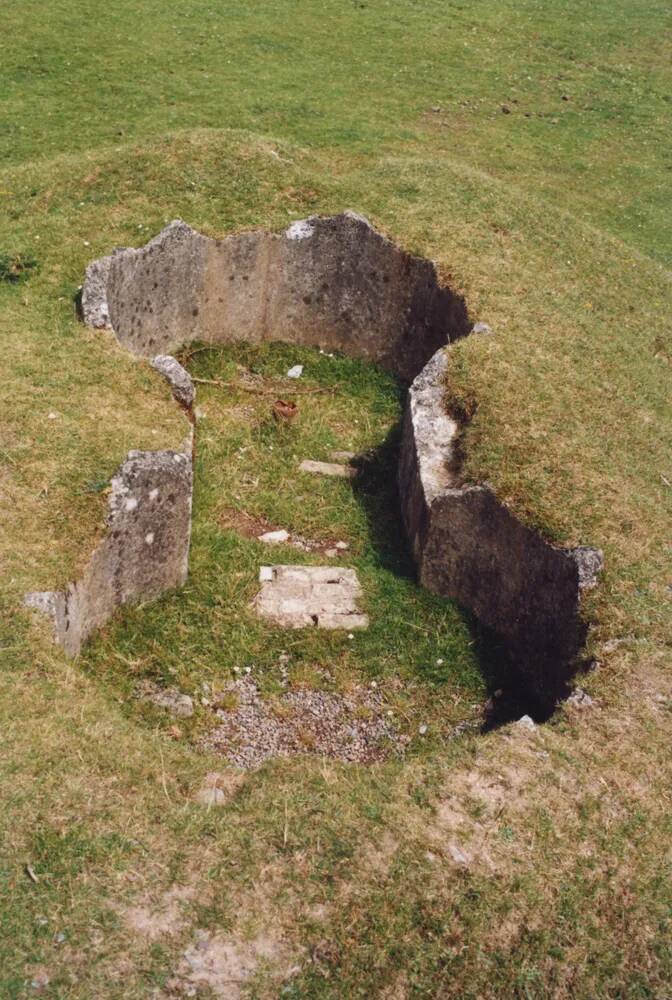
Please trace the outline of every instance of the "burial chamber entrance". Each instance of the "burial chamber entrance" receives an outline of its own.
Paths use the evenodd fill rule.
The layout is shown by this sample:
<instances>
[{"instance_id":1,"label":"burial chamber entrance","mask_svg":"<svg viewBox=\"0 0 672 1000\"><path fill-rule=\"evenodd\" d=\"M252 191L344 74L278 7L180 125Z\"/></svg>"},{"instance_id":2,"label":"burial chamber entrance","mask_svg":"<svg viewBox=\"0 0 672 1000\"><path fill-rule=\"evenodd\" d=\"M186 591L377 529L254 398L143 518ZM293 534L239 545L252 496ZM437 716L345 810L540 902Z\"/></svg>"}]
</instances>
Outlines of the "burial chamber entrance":
<instances>
[{"instance_id":1,"label":"burial chamber entrance","mask_svg":"<svg viewBox=\"0 0 672 1000\"><path fill-rule=\"evenodd\" d=\"M485 484L462 483L457 458L461 429L446 407L445 386L451 343L476 331L462 297L440 283L433 262L406 253L353 212L331 217L313 217L293 224L283 233L249 232L217 240L203 236L178 219L141 249L120 249L88 266L81 298L82 319L91 327L111 330L122 347L149 360L169 381L175 398L185 412L185 439L171 451L130 453L111 482L106 536L93 553L82 578L63 591L30 594L26 602L52 615L57 639L69 655L77 655L88 637L124 604L153 599L187 581L192 522L193 462L198 422L193 379L175 356L192 344L261 346L270 340L371 362L405 385L402 425L395 454L396 499L417 579L423 588L466 609L501 645L507 654L508 685L526 700L548 707L567 693L585 641L586 625L580 612L583 589L594 585L602 564L601 553L592 547L561 549L519 521ZM342 627L358 627L357 583L345 574L355 588L342 596L350 616ZM260 578L262 589L289 572L287 566L267 568ZM358 462L342 456L333 465L356 477ZM282 413L283 400L275 400L275 420L292 422L292 410ZM310 623L321 625L316 611Z\"/></svg>"}]
</instances>

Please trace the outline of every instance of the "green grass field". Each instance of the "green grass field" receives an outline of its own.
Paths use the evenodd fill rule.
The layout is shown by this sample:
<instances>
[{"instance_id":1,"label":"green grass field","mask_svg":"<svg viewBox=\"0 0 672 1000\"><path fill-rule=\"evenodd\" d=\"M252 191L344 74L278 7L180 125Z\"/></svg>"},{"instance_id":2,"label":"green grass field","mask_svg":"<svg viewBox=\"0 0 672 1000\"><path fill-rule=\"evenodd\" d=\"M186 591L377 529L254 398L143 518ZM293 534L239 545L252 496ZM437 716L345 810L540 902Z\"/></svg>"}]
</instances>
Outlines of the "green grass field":
<instances>
[{"instance_id":1,"label":"green grass field","mask_svg":"<svg viewBox=\"0 0 672 1000\"><path fill-rule=\"evenodd\" d=\"M670 747L672 732L672 402L670 143L670 9L652 0L578 4L357 0L166 5L54 1L6 7L0 37L0 324L3 400L0 428L0 996L9 998L284 997L667 999L672 991ZM175 216L214 236L252 227L284 228L293 219L350 207L407 249L428 256L496 336L462 341L452 349L449 394L479 404L468 432L466 475L489 482L520 516L560 542L600 545L607 563L601 586L589 596L590 650L600 667L580 682L595 701L590 709L563 708L532 736L511 727L448 739L450 726L474 715L485 695L475 632L462 613L415 588L393 516L378 538L371 533L370 511L390 511L384 440L399 419L399 389L374 369L284 348L194 354L191 370L203 378L228 378L236 362L255 367L271 382L296 359L306 362L306 386L335 391L301 398L298 425L281 434L256 402L199 384L200 422L192 570L185 592L118 615L76 662L67 662L20 600L26 591L63 585L80 570L103 528L105 485L129 448L167 447L184 426L160 377L75 318L73 300L88 261L119 245L141 245ZM376 624L352 642L333 636L295 636L296 683L315 683L315 667L332 666L336 687L378 678L411 735L428 720L428 738L374 766L346 765L312 756L270 762L232 788L228 803L208 810L194 800L207 772L228 770L196 746L207 712L180 728L132 698L138 679L169 680L192 694L253 660L271 697L284 636L251 621L247 606L262 547L227 528L226 511L236 507L314 538L346 537ZM378 474L367 497L333 481L304 488L292 471L296 456L325 458L330 448L378 449ZM205 981L188 958L200 933L219 946ZM261 485L249 488L263 454Z\"/></svg>"}]
</instances>

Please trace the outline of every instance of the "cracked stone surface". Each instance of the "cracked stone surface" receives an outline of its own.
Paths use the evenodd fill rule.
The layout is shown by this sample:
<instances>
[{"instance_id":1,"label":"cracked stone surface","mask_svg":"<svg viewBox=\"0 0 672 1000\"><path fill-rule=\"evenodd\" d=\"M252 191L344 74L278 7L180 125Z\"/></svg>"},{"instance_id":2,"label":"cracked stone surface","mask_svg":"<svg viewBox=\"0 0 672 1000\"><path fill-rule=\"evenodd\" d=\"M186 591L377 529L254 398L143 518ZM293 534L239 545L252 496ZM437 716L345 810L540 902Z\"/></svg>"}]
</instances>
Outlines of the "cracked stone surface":
<instances>
[{"instance_id":1,"label":"cracked stone surface","mask_svg":"<svg viewBox=\"0 0 672 1000\"><path fill-rule=\"evenodd\" d=\"M360 612L357 605L362 590L354 569L336 566L321 567L277 565L268 567L261 567L259 577L262 587L253 604L258 614L284 627L294 628L313 627L332 629L356 629L369 627L368 617Z\"/></svg>"},{"instance_id":2,"label":"cracked stone surface","mask_svg":"<svg viewBox=\"0 0 672 1000\"><path fill-rule=\"evenodd\" d=\"M303 460L299 466L300 471L308 473L334 477L347 478L354 478L358 472L354 467L337 463L308 460Z\"/></svg>"}]
</instances>

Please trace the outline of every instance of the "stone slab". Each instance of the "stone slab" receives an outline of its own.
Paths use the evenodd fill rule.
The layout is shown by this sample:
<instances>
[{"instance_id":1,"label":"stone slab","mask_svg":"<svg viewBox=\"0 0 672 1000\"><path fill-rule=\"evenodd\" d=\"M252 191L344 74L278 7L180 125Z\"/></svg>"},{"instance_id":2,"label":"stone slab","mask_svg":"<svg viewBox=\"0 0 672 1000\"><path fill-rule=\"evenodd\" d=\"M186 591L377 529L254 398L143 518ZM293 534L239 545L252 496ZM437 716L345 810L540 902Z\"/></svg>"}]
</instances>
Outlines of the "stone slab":
<instances>
[{"instance_id":1,"label":"stone slab","mask_svg":"<svg viewBox=\"0 0 672 1000\"><path fill-rule=\"evenodd\" d=\"M357 470L351 466L334 463L309 460L303 460L299 466L300 471L326 476L345 478L354 478L356 474Z\"/></svg>"},{"instance_id":2,"label":"stone slab","mask_svg":"<svg viewBox=\"0 0 672 1000\"><path fill-rule=\"evenodd\" d=\"M357 604L362 592L355 570L338 566L315 567L306 566L276 565L260 568L259 577L262 587L252 604L258 614L282 626L291 628L314 627L332 629L357 629L369 627L368 617L360 612Z\"/></svg>"},{"instance_id":3,"label":"stone slab","mask_svg":"<svg viewBox=\"0 0 672 1000\"><path fill-rule=\"evenodd\" d=\"M243 342L255 343L274 339L341 352L376 363L410 382L439 346L467 334L470 328L464 298L439 283L433 262L406 253L372 227L366 219L351 211L332 217L315 216L292 224L284 233L253 232L238 234L218 240L203 236L178 219L141 249L122 248L88 266L82 294L83 317L90 326L112 329L120 343L134 353L150 357L172 353L180 346L196 340L212 343Z\"/></svg>"},{"instance_id":4,"label":"stone slab","mask_svg":"<svg viewBox=\"0 0 672 1000\"><path fill-rule=\"evenodd\" d=\"M186 581L191 530L192 484L191 447L188 451L131 452L112 480L108 506L106 534L92 554L81 578L70 584L65 592L44 592L28 594L24 603L49 615L53 621L56 639L70 656L76 656L87 637L110 618L118 606L129 602L152 599L167 590L181 586Z\"/></svg>"},{"instance_id":5,"label":"stone slab","mask_svg":"<svg viewBox=\"0 0 672 1000\"><path fill-rule=\"evenodd\" d=\"M447 412L444 400L448 352L440 349L411 385L406 406L398 475L402 514L422 585L461 604L503 640L523 688L542 702L552 702L566 693L588 630L580 612L581 591L594 584L602 565L602 552L593 548L565 549L555 546L517 519L486 485L463 485L460 480L458 439L461 429Z\"/></svg>"}]
</instances>

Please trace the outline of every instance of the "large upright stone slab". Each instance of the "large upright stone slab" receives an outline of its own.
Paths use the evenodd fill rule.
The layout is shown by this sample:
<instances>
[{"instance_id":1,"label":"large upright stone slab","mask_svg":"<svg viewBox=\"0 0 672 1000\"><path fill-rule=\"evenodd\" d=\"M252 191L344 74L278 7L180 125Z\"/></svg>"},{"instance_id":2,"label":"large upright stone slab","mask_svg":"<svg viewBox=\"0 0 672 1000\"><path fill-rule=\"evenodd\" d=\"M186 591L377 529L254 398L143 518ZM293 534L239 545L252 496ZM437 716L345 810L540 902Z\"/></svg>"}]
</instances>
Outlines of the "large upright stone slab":
<instances>
[{"instance_id":1,"label":"large upright stone slab","mask_svg":"<svg viewBox=\"0 0 672 1000\"><path fill-rule=\"evenodd\" d=\"M564 694L585 639L587 627L580 614L581 590L594 584L603 561L600 551L591 548L565 549L555 546L518 520L486 485L460 485L456 445L460 427L447 413L444 400L448 353L441 349L431 360L410 387L405 416L399 470L399 490L404 522L423 586L460 603L505 641L515 667L528 691L541 701L552 702Z\"/></svg>"},{"instance_id":2,"label":"large upright stone slab","mask_svg":"<svg viewBox=\"0 0 672 1000\"><path fill-rule=\"evenodd\" d=\"M171 352L195 339L216 343L279 340L336 350L377 363L410 382L438 347L469 332L469 324L464 299L439 284L433 263L410 255L380 234L362 217L348 211L335 217L313 217L293 224L282 235L265 232L242 233L217 240L203 236L181 221L173 222L142 249L121 249L89 266L81 297L84 320L92 326L112 328L119 342L135 354L150 356Z\"/></svg>"},{"instance_id":3,"label":"large upright stone slab","mask_svg":"<svg viewBox=\"0 0 672 1000\"><path fill-rule=\"evenodd\" d=\"M87 637L107 621L119 606L128 602L155 598L166 590L181 586L186 581L191 528L192 486L191 447L183 451L131 452L112 480L108 506L106 535L94 551L80 579L70 584L65 592L40 592L27 595L24 603L50 615L54 624L56 638L70 656L76 656Z\"/></svg>"}]
</instances>

